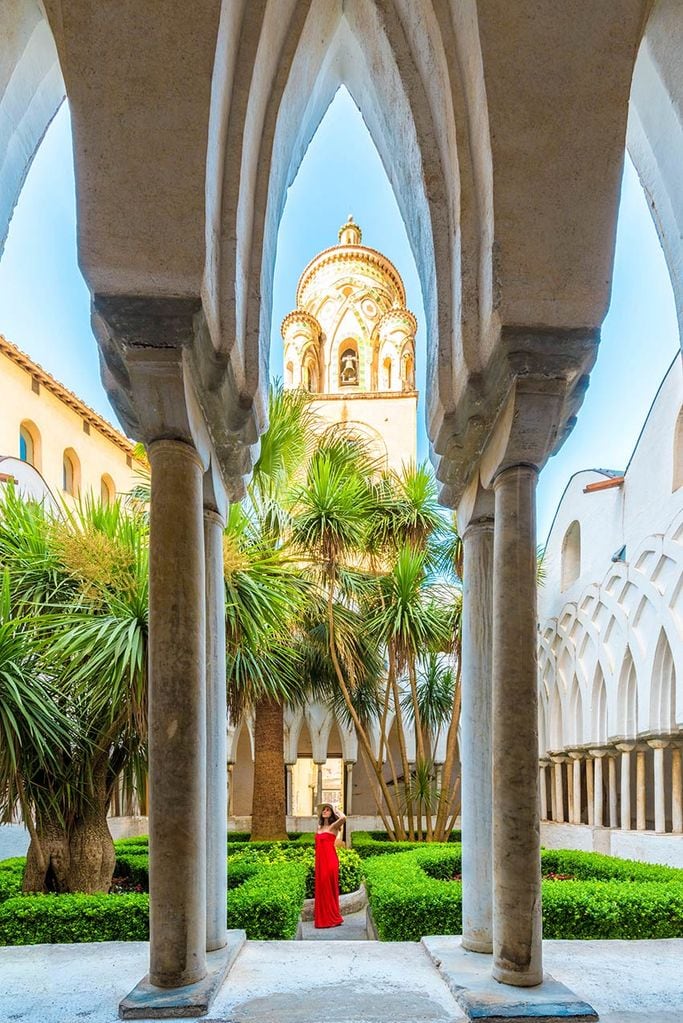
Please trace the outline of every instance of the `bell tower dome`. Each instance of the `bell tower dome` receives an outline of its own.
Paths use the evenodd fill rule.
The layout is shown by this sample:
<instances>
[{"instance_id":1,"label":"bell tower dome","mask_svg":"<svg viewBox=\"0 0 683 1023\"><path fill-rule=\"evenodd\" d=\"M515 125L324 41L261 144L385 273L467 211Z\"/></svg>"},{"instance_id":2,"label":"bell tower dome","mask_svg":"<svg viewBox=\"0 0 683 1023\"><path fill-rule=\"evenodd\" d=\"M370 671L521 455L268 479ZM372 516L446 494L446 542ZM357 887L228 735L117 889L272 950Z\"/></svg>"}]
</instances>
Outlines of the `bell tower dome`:
<instances>
[{"instance_id":1,"label":"bell tower dome","mask_svg":"<svg viewBox=\"0 0 683 1023\"><path fill-rule=\"evenodd\" d=\"M281 330L284 343L285 387L300 387L315 395L315 410L328 422L347 423L379 435L389 463L398 468L401 463L415 458L416 443L415 336L418 322L407 307L404 283L394 264L378 251L362 244L362 230L350 214L338 233L338 243L317 254L304 269L297 285L296 308L283 319Z\"/></svg>"}]
</instances>

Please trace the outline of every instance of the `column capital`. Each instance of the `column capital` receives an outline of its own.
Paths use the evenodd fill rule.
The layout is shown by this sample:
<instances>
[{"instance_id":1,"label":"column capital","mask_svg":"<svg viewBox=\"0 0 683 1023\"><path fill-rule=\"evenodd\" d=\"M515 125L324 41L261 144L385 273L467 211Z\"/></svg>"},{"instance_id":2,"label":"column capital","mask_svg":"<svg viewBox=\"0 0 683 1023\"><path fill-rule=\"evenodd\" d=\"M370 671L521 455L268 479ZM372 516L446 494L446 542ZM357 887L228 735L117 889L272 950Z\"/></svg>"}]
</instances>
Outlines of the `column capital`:
<instances>
[{"instance_id":1,"label":"column capital","mask_svg":"<svg viewBox=\"0 0 683 1023\"><path fill-rule=\"evenodd\" d=\"M599 328L514 326L504 325L488 364L468 384L452 408L440 410L439 416L430 408L430 434L438 478L443 484L441 501L451 508L458 505L470 478L471 466L481 462L481 484L488 488L496 473L506 466L528 461L540 469L550 455L559 448L572 427L587 387L588 375L595 359L599 337Z\"/></svg>"},{"instance_id":2,"label":"column capital","mask_svg":"<svg viewBox=\"0 0 683 1023\"><path fill-rule=\"evenodd\" d=\"M575 761L581 760L585 759L585 750L574 749L576 750L568 750L567 753L568 757Z\"/></svg>"},{"instance_id":3,"label":"column capital","mask_svg":"<svg viewBox=\"0 0 683 1023\"><path fill-rule=\"evenodd\" d=\"M558 752L549 752L550 760L555 764L560 764L565 763L569 761L570 757L566 752L562 751Z\"/></svg>"},{"instance_id":4,"label":"column capital","mask_svg":"<svg viewBox=\"0 0 683 1023\"><path fill-rule=\"evenodd\" d=\"M647 745L654 749L663 749L667 748L670 744L670 740L667 738L648 738L647 741Z\"/></svg>"},{"instance_id":5,"label":"column capital","mask_svg":"<svg viewBox=\"0 0 683 1023\"><path fill-rule=\"evenodd\" d=\"M610 755L610 751L606 748L602 747L596 747L594 748L590 748L588 751L592 757L600 759Z\"/></svg>"},{"instance_id":6,"label":"column capital","mask_svg":"<svg viewBox=\"0 0 683 1023\"><path fill-rule=\"evenodd\" d=\"M615 749L621 753L630 753L637 748L637 742L634 740L626 740L624 741L619 741L615 743Z\"/></svg>"}]
</instances>

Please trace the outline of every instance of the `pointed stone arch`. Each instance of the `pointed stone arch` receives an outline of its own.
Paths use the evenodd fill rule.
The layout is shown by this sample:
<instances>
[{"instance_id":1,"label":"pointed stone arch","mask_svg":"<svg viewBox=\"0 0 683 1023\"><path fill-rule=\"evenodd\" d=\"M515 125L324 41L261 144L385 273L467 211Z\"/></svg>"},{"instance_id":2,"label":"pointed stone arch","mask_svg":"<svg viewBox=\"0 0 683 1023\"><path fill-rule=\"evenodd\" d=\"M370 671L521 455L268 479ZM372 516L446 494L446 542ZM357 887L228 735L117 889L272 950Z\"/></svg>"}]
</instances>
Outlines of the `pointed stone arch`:
<instances>
[{"instance_id":1,"label":"pointed stone arch","mask_svg":"<svg viewBox=\"0 0 683 1023\"><path fill-rule=\"evenodd\" d=\"M577 677L575 675L570 688L569 714L568 745L578 746L584 742L584 730L583 701L581 691Z\"/></svg>"},{"instance_id":2,"label":"pointed stone arch","mask_svg":"<svg viewBox=\"0 0 683 1023\"><path fill-rule=\"evenodd\" d=\"M667 635L663 628L660 632L653 661L650 694L650 715L649 730L657 732L666 733L675 730L676 669Z\"/></svg>"},{"instance_id":3,"label":"pointed stone arch","mask_svg":"<svg viewBox=\"0 0 683 1023\"><path fill-rule=\"evenodd\" d=\"M636 667L630 648L627 646L624 656L618 682L616 710L617 718L617 736L629 738L635 737L638 731L638 683Z\"/></svg>"},{"instance_id":4,"label":"pointed stone arch","mask_svg":"<svg viewBox=\"0 0 683 1023\"><path fill-rule=\"evenodd\" d=\"M602 667L598 665L596 669L592 690L591 711L591 732L590 741L599 744L607 743L608 731L608 718L607 691Z\"/></svg>"}]
</instances>

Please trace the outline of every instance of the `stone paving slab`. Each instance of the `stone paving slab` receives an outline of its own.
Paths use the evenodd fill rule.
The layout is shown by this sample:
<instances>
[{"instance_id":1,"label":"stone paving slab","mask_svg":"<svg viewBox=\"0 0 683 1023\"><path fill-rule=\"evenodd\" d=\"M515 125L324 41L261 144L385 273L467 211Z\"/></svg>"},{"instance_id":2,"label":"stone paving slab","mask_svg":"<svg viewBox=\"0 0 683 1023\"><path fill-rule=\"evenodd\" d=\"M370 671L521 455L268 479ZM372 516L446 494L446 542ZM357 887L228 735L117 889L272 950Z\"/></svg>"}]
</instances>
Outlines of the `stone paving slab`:
<instances>
[{"instance_id":1,"label":"stone paving slab","mask_svg":"<svg viewBox=\"0 0 683 1023\"><path fill-rule=\"evenodd\" d=\"M502 1021L533 1021L537 1023L565 1023L572 1020L587 1023L597 1023L598 1017L593 1007L549 974L545 972L543 983L535 987L517 988L499 983L491 977L491 957L466 950L453 936L423 938L422 943L460 1005L470 1020L491 1023Z\"/></svg>"},{"instance_id":2,"label":"stone paving slab","mask_svg":"<svg viewBox=\"0 0 683 1023\"><path fill-rule=\"evenodd\" d=\"M333 942L246 942L208 1016L202 1018L208 1023L411 1023L421 1011L420 1023L449 1023L466 1019L419 943ZM118 1004L148 970L148 946L145 942L0 947L0 1023L118 1023ZM544 968L596 1008L602 1023L683 1023L683 938L652 941L544 941Z\"/></svg>"},{"instance_id":3,"label":"stone paving slab","mask_svg":"<svg viewBox=\"0 0 683 1023\"><path fill-rule=\"evenodd\" d=\"M357 912L344 915L344 921L342 925L331 928L317 929L312 921L301 920L297 936L298 940L313 941L368 941L366 909Z\"/></svg>"}]
</instances>

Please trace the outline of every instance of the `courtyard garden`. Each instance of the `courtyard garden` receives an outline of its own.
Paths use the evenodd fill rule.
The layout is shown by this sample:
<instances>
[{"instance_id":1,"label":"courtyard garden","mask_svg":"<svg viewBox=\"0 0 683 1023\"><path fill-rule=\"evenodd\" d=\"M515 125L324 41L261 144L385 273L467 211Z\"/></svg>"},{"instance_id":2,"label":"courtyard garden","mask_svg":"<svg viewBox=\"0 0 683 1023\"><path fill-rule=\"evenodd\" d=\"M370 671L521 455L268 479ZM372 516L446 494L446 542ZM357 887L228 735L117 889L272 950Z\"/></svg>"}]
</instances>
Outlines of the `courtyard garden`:
<instances>
[{"instance_id":1,"label":"courtyard garden","mask_svg":"<svg viewBox=\"0 0 683 1023\"><path fill-rule=\"evenodd\" d=\"M633 939L683 937L683 870L570 850L542 850L543 931L546 938L585 939ZM449 843L400 843L398 847L380 833L356 832L352 849L339 849L341 894L349 894L365 883L373 925L380 941L417 941L426 934L460 934L462 923L461 847L457 833ZM148 846L146 836L115 842L116 864L110 894L22 894L25 859L17 858L0 862L0 945L148 940ZM294 940L305 899L313 897L314 835L305 833L280 843L250 842L248 835L231 835L229 843L227 927L245 929L248 938L260 940Z\"/></svg>"}]
</instances>

